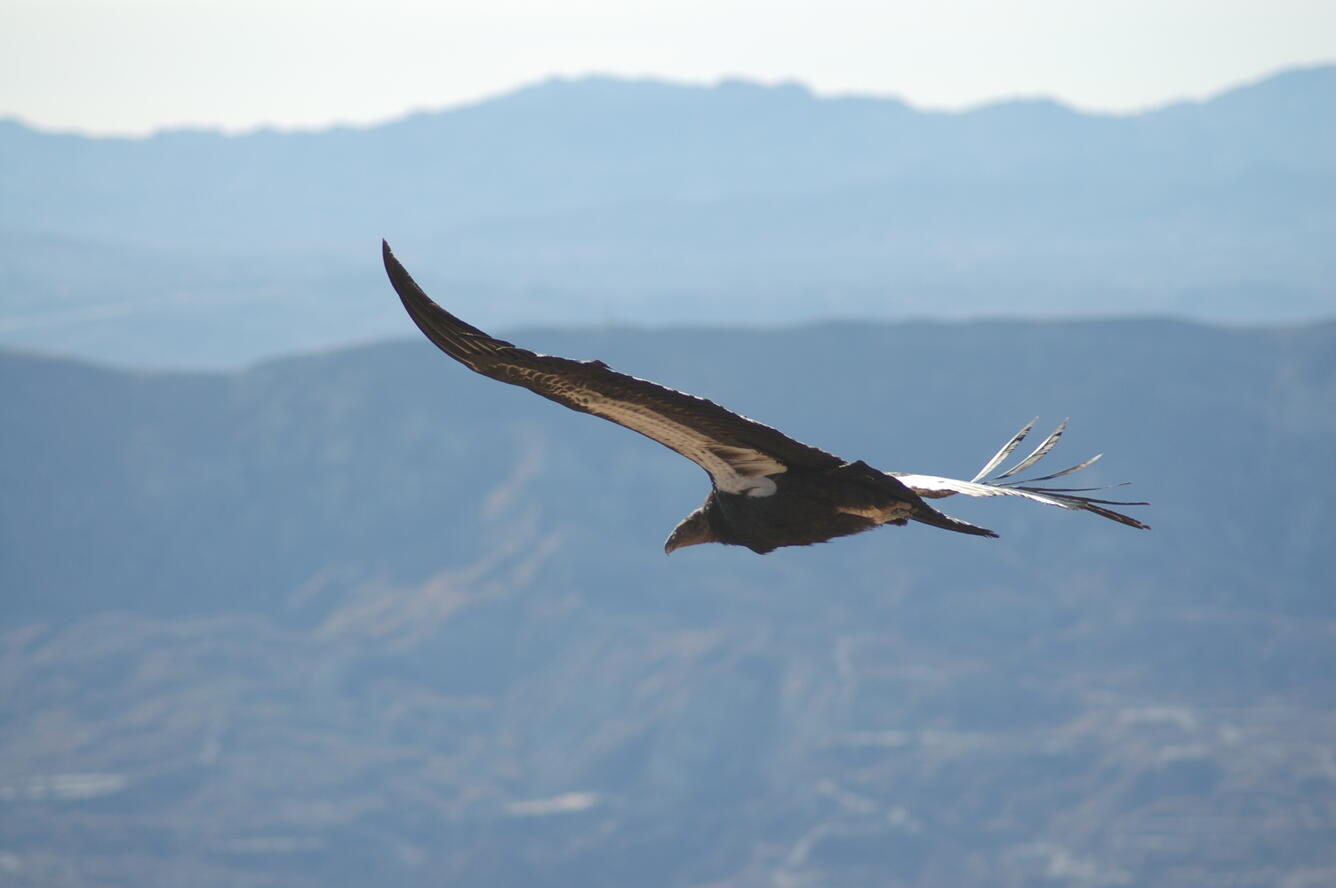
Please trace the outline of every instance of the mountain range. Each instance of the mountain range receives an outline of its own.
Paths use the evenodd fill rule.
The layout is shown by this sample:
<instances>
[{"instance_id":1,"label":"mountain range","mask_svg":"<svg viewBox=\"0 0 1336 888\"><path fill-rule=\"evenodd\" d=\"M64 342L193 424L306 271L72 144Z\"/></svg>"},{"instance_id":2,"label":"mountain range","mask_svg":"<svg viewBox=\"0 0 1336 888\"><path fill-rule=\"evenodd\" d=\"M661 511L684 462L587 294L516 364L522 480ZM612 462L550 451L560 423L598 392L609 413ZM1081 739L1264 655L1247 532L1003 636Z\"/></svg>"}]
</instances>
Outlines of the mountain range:
<instances>
[{"instance_id":1,"label":"mountain range","mask_svg":"<svg viewBox=\"0 0 1336 888\"><path fill-rule=\"evenodd\" d=\"M992 541L913 526L763 556L716 546L661 553L666 532L704 497L708 481L695 466L644 438L467 372L418 339L288 358L226 373L143 372L20 353L0 353L0 401L14 420L0 437L0 868L5 884L261 886L919 886L1318 885L1336 881L1336 613L1330 458L1336 450L1336 324L1249 329L1146 320L826 323L772 330L531 329L514 338L541 351L593 359L712 398L813 444L882 468L969 477L1023 421L1073 419L1053 459L1069 464L1103 449L1092 483L1130 482L1149 533L1029 503L945 500L947 511L1002 532Z\"/></svg>"},{"instance_id":2,"label":"mountain range","mask_svg":"<svg viewBox=\"0 0 1336 888\"><path fill-rule=\"evenodd\" d=\"M1336 66L1289 71L1201 102L1183 102L1133 115L1091 115L1045 100L1010 101L953 113L920 110L889 98L816 96L799 85L763 86L734 80L707 87L602 78L550 81L478 104L417 114L378 126L302 132L166 131L147 138L96 138L38 131L13 120L0 122L0 344L139 366L223 369L278 355L376 339L403 329L376 265L379 239L388 237L415 272L450 293L453 306L486 326L626 324L779 326L823 319L1172 316L1219 322L1287 323L1333 316L1336 230Z\"/></svg>"}]
</instances>

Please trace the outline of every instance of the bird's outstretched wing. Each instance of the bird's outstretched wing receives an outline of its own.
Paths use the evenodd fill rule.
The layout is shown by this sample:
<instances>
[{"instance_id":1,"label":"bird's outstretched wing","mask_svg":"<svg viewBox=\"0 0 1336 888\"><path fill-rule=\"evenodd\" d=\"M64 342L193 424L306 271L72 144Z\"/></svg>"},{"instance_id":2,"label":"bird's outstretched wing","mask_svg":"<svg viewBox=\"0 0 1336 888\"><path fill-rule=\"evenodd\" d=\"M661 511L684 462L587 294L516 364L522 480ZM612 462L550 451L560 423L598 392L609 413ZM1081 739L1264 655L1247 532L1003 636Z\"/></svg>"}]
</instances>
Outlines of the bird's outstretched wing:
<instances>
[{"instance_id":1,"label":"bird's outstretched wing","mask_svg":"<svg viewBox=\"0 0 1336 888\"><path fill-rule=\"evenodd\" d=\"M1080 471L1101 458L1101 453L1065 470L1025 480L1006 480L1035 464L1050 452L1063 434L1067 424L1066 419L1028 455L1013 466L999 474L990 476L1012 453L1034 427L1033 419L1007 442L970 481L931 476L903 473L889 473L924 498L938 498L958 494L978 497L1001 496L1014 496L1067 509L1089 511L1120 523L1142 529L1150 526L1106 506L1149 505L1143 501L1116 501L1091 497L1085 494L1108 488L1057 488L1032 486L1039 482L1049 481Z\"/></svg>"},{"instance_id":2,"label":"bird's outstretched wing","mask_svg":"<svg viewBox=\"0 0 1336 888\"><path fill-rule=\"evenodd\" d=\"M775 488L767 476L784 473L790 467L831 468L844 463L839 457L793 440L777 430L737 414L710 401L612 370L600 361L580 361L538 354L492 337L449 313L430 299L383 243L383 258L389 278L410 316L427 337L447 354L482 375L525 388L572 409L602 417L658 441L704 468L718 489L731 493L770 492Z\"/></svg>"}]
</instances>

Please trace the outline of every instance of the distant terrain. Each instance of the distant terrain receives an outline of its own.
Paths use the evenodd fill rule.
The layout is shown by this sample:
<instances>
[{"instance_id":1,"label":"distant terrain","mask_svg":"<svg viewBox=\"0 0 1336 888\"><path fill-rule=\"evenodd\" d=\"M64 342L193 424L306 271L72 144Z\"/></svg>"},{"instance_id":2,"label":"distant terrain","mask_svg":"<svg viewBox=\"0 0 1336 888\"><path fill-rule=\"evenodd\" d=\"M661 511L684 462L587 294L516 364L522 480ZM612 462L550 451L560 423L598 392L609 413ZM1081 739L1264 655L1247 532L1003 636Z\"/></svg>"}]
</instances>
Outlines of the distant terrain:
<instances>
[{"instance_id":1,"label":"distant terrain","mask_svg":"<svg viewBox=\"0 0 1336 888\"><path fill-rule=\"evenodd\" d=\"M824 319L1165 316L1229 322L1284 323L1333 317L1336 307L1336 66L1290 71L1215 97L1124 116L1085 114L1042 99L1006 102L959 113L926 112L887 98L821 98L801 87L728 82L710 88L602 78L550 81L480 104L414 115L382 126L294 133L177 131L142 139L103 139L35 131L16 121L0 121L0 344L139 366L231 368L265 357L375 339L405 329L376 267L379 239L388 236L408 265L463 313L484 325L784 325Z\"/></svg>"},{"instance_id":2,"label":"distant terrain","mask_svg":"<svg viewBox=\"0 0 1336 888\"><path fill-rule=\"evenodd\" d=\"M235 373L146 373L16 353L0 354L0 398L10 418L0 444L0 883L19 886L857 886L1264 886L1336 884L1336 550L1331 541L1336 412L1336 323L1240 330L1160 319L1099 322L829 323L774 330L532 329L514 338L538 349L592 359L713 398L814 444L885 468L969 475L1030 416L1073 421L1053 459L1065 465L1104 449L1092 481L1134 480L1150 533L1026 503L947 500L946 510L1002 532L990 541L912 526L764 556L713 546L662 555L665 534L707 491L698 468L641 437L470 374L416 339L270 362Z\"/></svg>"}]
</instances>

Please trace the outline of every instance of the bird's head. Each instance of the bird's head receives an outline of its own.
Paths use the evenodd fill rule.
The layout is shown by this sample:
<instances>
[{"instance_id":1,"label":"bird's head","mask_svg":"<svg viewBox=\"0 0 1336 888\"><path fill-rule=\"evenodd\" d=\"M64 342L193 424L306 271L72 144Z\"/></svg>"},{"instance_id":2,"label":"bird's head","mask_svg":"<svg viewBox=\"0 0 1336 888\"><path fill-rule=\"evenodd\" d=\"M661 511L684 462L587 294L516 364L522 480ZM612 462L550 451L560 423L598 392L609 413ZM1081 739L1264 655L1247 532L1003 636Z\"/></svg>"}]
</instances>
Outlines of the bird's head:
<instances>
[{"instance_id":1,"label":"bird's head","mask_svg":"<svg viewBox=\"0 0 1336 888\"><path fill-rule=\"evenodd\" d=\"M707 512L708 504L692 512L675 527L665 543L665 553L670 554L677 549L688 546L719 541L719 539L713 532Z\"/></svg>"}]
</instances>

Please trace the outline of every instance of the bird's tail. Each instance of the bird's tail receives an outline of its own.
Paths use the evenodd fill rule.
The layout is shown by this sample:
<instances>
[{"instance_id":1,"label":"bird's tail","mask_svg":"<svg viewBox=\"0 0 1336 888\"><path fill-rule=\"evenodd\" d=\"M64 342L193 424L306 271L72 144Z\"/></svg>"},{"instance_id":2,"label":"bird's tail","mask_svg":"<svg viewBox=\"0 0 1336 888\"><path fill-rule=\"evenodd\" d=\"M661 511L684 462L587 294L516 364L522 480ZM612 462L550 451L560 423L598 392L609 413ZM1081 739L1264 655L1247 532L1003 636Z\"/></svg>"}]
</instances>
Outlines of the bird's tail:
<instances>
[{"instance_id":1,"label":"bird's tail","mask_svg":"<svg viewBox=\"0 0 1336 888\"><path fill-rule=\"evenodd\" d=\"M998 538L998 534L992 530L957 519L939 511L926 503L922 503L916 507L910 516L912 520L943 529L967 534Z\"/></svg>"}]
</instances>

